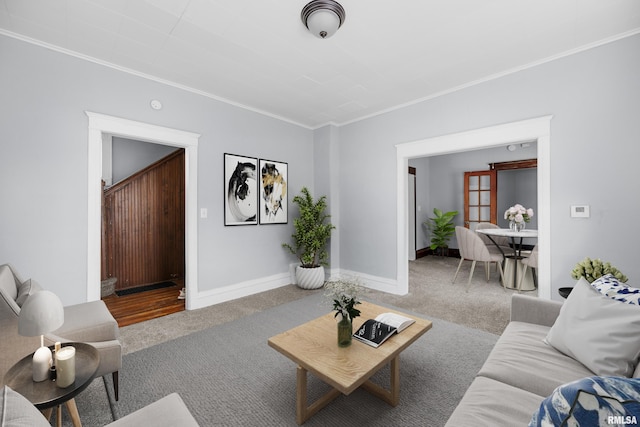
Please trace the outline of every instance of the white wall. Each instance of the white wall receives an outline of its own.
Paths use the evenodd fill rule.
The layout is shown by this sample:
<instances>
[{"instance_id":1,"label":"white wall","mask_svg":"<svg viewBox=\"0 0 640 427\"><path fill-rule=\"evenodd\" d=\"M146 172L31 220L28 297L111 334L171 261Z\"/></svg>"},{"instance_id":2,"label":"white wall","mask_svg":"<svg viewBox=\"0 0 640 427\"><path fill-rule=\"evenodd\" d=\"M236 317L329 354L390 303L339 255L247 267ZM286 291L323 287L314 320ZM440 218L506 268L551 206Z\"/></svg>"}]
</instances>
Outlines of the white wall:
<instances>
[{"instance_id":1,"label":"white wall","mask_svg":"<svg viewBox=\"0 0 640 427\"><path fill-rule=\"evenodd\" d=\"M288 277L288 265L292 258L280 245L292 234L292 220L286 225L245 226L225 227L223 219L223 153L227 152L287 162L289 166L289 194L296 194L303 185L313 188L313 131L189 92L155 82L4 36L0 36L0 145L3 159L0 169L0 262L12 262L24 277L31 277L59 295L65 305L86 301L87 295L87 165L88 121L85 110L201 134L198 150L198 206L208 209L208 218L198 220L199 261L198 284L202 294L232 287L253 287L265 278ZM150 99L160 99L164 107L160 112L150 108Z\"/></svg>"},{"instance_id":2,"label":"white wall","mask_svg":"<svg viewBox=\"0 0 640 427\"><path fill-rule=\"evenodd\" d=\"M369 272L384 278L396 278L396 183L395 144L396 144L553 114L551 125L551 297L558 298L556 289L574 283L569 274L575 263L588 256L609 260L631 278L640 278L635 246L640 234L639 227L629 227L621 234L620 225L625 214L640 211L640 184L635 172L640 147L637 143L640 136L640 80L637 72L640 67L640 36L636 35L401 109L344 126L340 128L342 234L341 247L341 267L355 271ZM591 205L591 219L570 219L569 210L571 204ZM357 165L363 173L346 175Z\"/></svg>"}]
</instances>

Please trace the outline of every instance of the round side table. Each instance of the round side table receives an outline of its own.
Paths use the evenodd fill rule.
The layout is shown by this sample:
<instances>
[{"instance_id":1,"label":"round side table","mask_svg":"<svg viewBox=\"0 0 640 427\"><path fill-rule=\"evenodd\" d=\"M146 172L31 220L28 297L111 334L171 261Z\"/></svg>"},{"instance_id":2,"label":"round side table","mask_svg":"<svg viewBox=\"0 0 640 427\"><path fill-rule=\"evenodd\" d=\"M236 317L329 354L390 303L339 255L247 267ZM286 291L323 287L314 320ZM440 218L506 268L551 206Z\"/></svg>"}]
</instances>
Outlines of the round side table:
<instances>
[{"instance_id":1,"label":"round side table","mask_svg":"<svg viewBox=\"0 0 640 427\"><path fill-rule=\"evenodd\" d=\"M88 387L95 376L99 363L100 357L97 349L87 343L64 343L61 347L70 346L75 347L75 382L68 387L60 389L53 380L34 382L32 378L32 360L33 354L26 356L9 369L4 378L4 383L12 389L26 398L48 418L51 416L52 409L57 406L57 425L62 426L61 407L63 402L69 411L74 427L80 427L81 423L74 397ZM53 346L48 347L53 351Z\"/></svg>"},{"instance_id":2,"label":"round side table","mask_svg":"<svg viewBox=\"0 0 640 427\"><path fill-rule=\"evenodd\" d=\"M558 291L560 295L560 296L566 299L569 295L573 289L573 287L562 287L564 288L559 288Z\"/></svg>"}]
</instances>

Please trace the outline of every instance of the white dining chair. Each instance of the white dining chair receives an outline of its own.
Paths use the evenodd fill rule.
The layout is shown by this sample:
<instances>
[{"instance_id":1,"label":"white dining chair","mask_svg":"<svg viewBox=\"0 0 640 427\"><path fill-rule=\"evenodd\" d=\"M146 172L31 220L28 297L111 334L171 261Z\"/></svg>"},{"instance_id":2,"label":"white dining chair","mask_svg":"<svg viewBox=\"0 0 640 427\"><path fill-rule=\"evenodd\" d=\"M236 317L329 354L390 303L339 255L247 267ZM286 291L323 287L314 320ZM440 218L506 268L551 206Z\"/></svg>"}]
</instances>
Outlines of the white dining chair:
<instances>
[{"instance_id":1,"label":"white dining chair","mask_svg":"<svg viewBox=\"0 0 640 427\"><path fill-rule=\"evenodd\" d=\"M495 262L501 277L503 289L505 285L502 266L503 255L499 253L494 253L490 252L485 244L478 234L464 227L456 226L455 231L461 258L452 282L454 284L462 264L465 260L472 261L471 269L466 289L468 292L470 285L477 261L488 263L486 265ZM487 282L490 280L490 269L485 267Z\"/></svg>"}]
</instances>

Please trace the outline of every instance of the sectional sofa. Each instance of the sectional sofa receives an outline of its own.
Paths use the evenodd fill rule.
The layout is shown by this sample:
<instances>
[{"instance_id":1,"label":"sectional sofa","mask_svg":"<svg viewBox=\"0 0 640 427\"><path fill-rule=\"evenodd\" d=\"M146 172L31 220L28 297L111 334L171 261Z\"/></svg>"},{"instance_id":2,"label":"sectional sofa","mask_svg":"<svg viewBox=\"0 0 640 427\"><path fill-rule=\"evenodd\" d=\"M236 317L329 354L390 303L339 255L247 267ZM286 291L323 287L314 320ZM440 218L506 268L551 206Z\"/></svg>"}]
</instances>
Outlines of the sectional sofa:
<instances>
[{"instance_id":1,"label":"sectional sofa","mask_svg":"<svg viewBox=\"0 0 640 427\"><path fill-rule=\"evenodd\" d=\"M614 380L640 377L638 362L640 355L640 306L637 301L618 301L615 297L616 291L625 287L617 283L601 292L582 278L576 285L566 302L551 301L518 294L513 294L510 322L486 361L448 421L446 427L513 426L540 425L555 425L541 423L541 418L550 418L553 411L577 412L575 403L563 398L562 405L558 404L559 391L576 381L590 378ZM640 380L636 380L631 392L640 390ZM634 408L630 411L640 411L640 403ZM620 398L614 391L613 399ZM636 417L640 423L640 412ZM621 418L628 421L634 418ZM538 417L532 420L534 413ZM572 425L590 425L577 423Z\"/></svg>"}]
</instances>

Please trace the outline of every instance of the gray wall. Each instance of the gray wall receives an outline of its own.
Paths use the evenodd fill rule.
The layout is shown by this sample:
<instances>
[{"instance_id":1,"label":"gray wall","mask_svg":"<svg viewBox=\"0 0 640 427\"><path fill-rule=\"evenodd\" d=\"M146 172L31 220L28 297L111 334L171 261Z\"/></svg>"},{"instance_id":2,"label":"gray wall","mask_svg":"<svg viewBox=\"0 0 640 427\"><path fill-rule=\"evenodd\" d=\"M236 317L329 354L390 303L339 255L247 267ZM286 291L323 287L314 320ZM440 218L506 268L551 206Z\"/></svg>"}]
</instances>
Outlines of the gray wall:
<instances>
[{"instance_id":1,"label":"gray wall","mask_svg":"<svg viewBox=\"0 0 640 427\"><path fill-rule=\"evenodd\" d=\"M433 209L437 208L446 211L459 211L454 221L456 225L463 225L464 211L464 172L473 171L488 170L491 163L531 159L537 158L537 144L533 143L529 147L512 152L503 147L478 150L460 153L414 159L409 160L410 165L416 167L416 193L417 205L420 209L416 216L417 222L417 249L426 248L430 243L430 236L423 223L433 216ZM537 211L537 189L535 172L517 171L502 171L498 173L498 225L506 227L508 223L503 219L503 212L514 203L520 203ZM458 248L454 235L448 245L453 248ZM535 218L527 227L534 229L538 226Z\"/></svg>"},{"instance_id":2,"label":"gray wall","mask_svg":"<svg viewBox=\"0 0 640 427\"><path fill-rule=\"evenodd\" d=\"M553 114L551 125L551 286L553 298L559 298L555 289L574 283L569 274L575 263L588 256L609 260L632 279L640 277L640 268L636 260L636 243L640 234L640 228L633 226L621 230L625 215L640 211L640 182L635 171L640 148L637 142L640 136L640 78L640 36L636 35L391 112L340 127L342 236L341 243L341 267L357 271L369 271L383 277L396 278L395 144ZM591 219L571 219L569 213L571 204L587 204L591 206ZM349 175L349 166L361 165L363 173Z\"/></svg>"},{"instance_id":3,"label":"gray wall","mask_svg":"<svg viewBox=\"0 0 640 427\"><path fill-rule=\"evenodd\" d=\"M59 295L65 305L86 301L87 255L87 158L88 120L85 110L201 134L198 152L198 208L208 208L208 218L198 220L199 263L198 280L200 292L286 272L291 258L279 245L292 234L292 221L285 225L243 226L225 227L223 219L223 152L232 153L287 162L289 166L289 195L296 194L303 185L313 188L313 131L206 97L155 82L4 36L0 36L0 145L2 149L2 166L0 170L0 197L2 208L0 215L0 263L11 262L26 277L32 277ZM161 111L152 110L149 104L152 99L160 99L165 107ZM291 216L296 212L291 205Z\"/></svg>"},{"instance_id":4,"label":"gray wall","mask_svg":"<svg viewBox=\"0 0 640 427\"><path fill-rule=\"evenodd\" d=\"M526 225L526 229L537 229L537 179L537 169L523 169L519 170L511 170L499 171L497 175L498 187L498 196L497 200L498 212L498 225L507 228L510 222L504 218L504 212L515 203L519 203L526 208L532 208L534 211L534 215Z\"/></svg>"},{"instance_id":5,"label":"gray wall","mask_svg":"<svg viewBox=\"0 0 640 427\"><path fill-rule=\"evenodd\" d=\"M113 182L114 184L126 178L177 150L177 148L160 144L155 144L142 141L137 141L116 137L114 137L112 143L112 160Z\"/></svg>"},{"instance_id":6,"label":"gray wall","mask_svg":"<svg viewBox=\"0 0 640 427\"><path fill-rule=\"evenodd\" d=\"M332 241L332 257L338 257L340 268L392 280L396 279L396 144L552 114L551 155L551 260L552 290L572 283L568 273L583 256L599 257L611 261L633 280L640 275L635 248L640 232L632 213L640 211L640 186L635 170L639 153L640 118L640 36L636 35L439 97L336 128L329 127L313 131L211 99L0 35L0 94L0 141L3 161L0 173L1 224L0 229L0 262L13 262L25 277L32 277L61 296L65 305L86 300L87 254L87 110L201 134L198 171L198 207L209 208L209 218L199 221L199 288L206 290L286 272L293 259L279 247L292 232L292 220L286 225L223 227L222 154L227 152L288 162L291 198L304 185L316 185L331 193L331 210L341 229ZM570 219L570 204L591 205L590 219ZM161 99L165 107L158 112L149 107L150 99Z\"/></svg>"}]
</instances>

